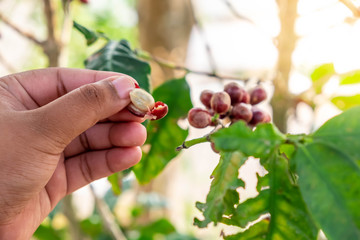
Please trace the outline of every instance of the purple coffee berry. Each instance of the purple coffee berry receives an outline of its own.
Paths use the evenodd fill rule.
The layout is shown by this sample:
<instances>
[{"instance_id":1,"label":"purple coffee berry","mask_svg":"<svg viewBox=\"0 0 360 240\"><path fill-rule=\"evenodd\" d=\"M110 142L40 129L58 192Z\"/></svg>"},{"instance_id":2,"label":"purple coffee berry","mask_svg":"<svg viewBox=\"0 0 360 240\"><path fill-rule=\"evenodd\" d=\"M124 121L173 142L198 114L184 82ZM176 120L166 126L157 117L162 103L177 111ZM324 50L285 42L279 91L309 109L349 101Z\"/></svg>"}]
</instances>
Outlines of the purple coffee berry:
<instances>
[{"instance_id":1,"label":"purple coffee berry","mask_svg":"<svg viewBox=\"0 0 360 240\"><path fill-rule=\"evenodd\" d=\"M249 123L250 125L255 126L260 123L261 123L265 122L266 118L266 116L267 114L258 108L254 107L253 106L252 111L253 116L250 122Z\"/></svg>"},{"instance_id":2,"label":"purple coffee berry","mask_svg":"<svg viewBox=\"0 0 360 240\"><path fill-rule=\"evenodd\" d=\"M192 108L188 113L188 120L190 125L196 128L204 128L210 125L211 123L211 117L210 113L206 110L199 108Z\"/></svg>"},{"instance_id":3,"label":"purple coffee berry","mask_svg":"<svg viewBox=\"0 0 360 240\"><path fill-rule=\"evenodd\" d=\"M230 108L231 104L231 99L228 93L224 92L216 92L218 93L214 93L212 97L210 102L211 104L211 109L213 109L216 113L220 114L224 114L227 113Z\"/></svg>"},{"instance_id":4,"label":"purple coffee berry","mask_svg":"<svg viewBox=\"0 0 360 240\"><path fill-rule=\"evenodd\" d=\"M200 100L204 105L204 106L208 108L208 109L212 107L211 106L210 102L212 97L214 93L214 92L209 90L205 90L203 91L202 91L200 96Z\"/></svg>"},{"instance_id":5,"label":"purple coffee berry","mask_svg":"<svg viewBox=\"0 0 360 240\"><path fill-rule=\"evenodd\" d=\"M253 116L253 114L251 108L252 107L247 104L243 103L239 103L234 106L233 107L230 113L230 117L233 123L234 122L241 120L245 121L246 123L250 122Z\"/></svg>"},{"instance_id":6,"label":"purple coffee berry","mask_svg":"<svg viewBox=\"0 0 360 240\"><path fill-rule=\"evenodd\" d=\"M226 85L225 84L224 91L228 93L231 99L231 105L236 105L234 104L240 103L243 97L245 90L240 87L237 83L233 82Z\"/></svg>"},{"instance_id":7,"label":"purple coffee berry","mask_svg":"<svg viewBox=\"0 0 360 240\"><path fill-rule=\"evenodd\" d=\"M265 90L260 86L257 86L251 91L250 96L250 103L253 105L255 105L261 102L267 98L267 94Z\"/></svg>"}]
</instances>

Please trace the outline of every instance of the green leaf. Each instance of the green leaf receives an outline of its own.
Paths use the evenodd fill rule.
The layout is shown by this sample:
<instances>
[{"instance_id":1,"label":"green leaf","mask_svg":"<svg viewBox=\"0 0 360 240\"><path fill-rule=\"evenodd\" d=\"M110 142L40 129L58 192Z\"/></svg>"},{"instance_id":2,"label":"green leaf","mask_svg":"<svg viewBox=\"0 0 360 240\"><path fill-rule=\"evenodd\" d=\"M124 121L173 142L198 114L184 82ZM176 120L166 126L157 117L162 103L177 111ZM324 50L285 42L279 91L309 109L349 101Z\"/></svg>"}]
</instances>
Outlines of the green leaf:
<instances>
[{"instance_id":1,"label":"green leaf","mask_svg":"<svg viewBox=\"0 0 360 240\"><path fill-rule=\"evenodd\" d=\"M305 146L301 146L297 152L294 159L296 162L296 168L299 178L298 182L303 198L312 214L313 218L317 221L329 240L334 239L360 239L360 210L359 206L360 192L360 169L349 156L344 148L344 152L338 151L337 149L322 143L312 143ZM345 142L349 145L354 145L350 142ZM345 125L342 130L346 129Z\"/></svg>"},{"instance_id":2,"label":"green leaf","mask_svg":"<svg viewBox=\"0 0 360 240\"><path fill-rule=\"evenodd\" d=\"M269 205L269 201L270 191L271 190L267 189L262 191L254 198L247 199L247 200L240 204L239 205L233 213L231 217L232 218L223 218L222 223L229 225L233 225L238 226L242 228L244 228L251 222L257 220L260 216L265 214L268 213Z\"/></svg>"},{"instance_id":3,"label":"green leaf","mask_svg":"<svg viewBox=\"0 0 360 240\"><path fill-rule=\"evenodd\" d=\"M327 82L336 72L335 71L334 66L332 63L329 63L321 65L312 72L311 77L313 83L313 87L315 91L317 94L321 93L322 89L322 88Z\"/></svg>"},{"instance_id":4,"label":"green leaf","mask_svg":"<svg viewBox=\"0 0 360 240\"><path fill-rule=\"evenodd\" d=\"M95 70L108 71L123 73L129 75L138 81L140 87L149 92L150 90L150 65L146 62L139 59L136 55L131 49L128 42L125 40L118 41L109 41L104 47L94 54L88 58L85 62L86 68Z\"/></svg>"},{"instance_id":5,"label":"green leaf","mask_svg":"<svg viewBox=\"0 0 360 240\"><path fill-rule=\"evenodd\" d=\"M265 231L261 226L258 235L253 227L243 233L238 233L239 239L246 239L241 235L251 235L255 234L260 240L265 235L267 239L316 239L317 235L317 228L311 219L305 204L301 197L299 188L291 183L288 168L287 160L274 151L269 161L269 171L268 175L269 185L268 189L262 190L257 197L248 200L238 205L233 215L229 218L222 221L226 224L239 226L243 228L250 224L264 214L270 214L270 223Z\"/></svg>"},{"instance_id":6,"label":"green leaf","mask_svg":"<svg viewBox=\"0 0 360 240\"><path fill-rule=\"evenodd\" d=\"M336 107L343 111L351 108L360 105L360 94L356 94L358 95L348 96L340 96L332 98L331 101Z\"/></svg>"},{"instance_id":7,"label":"green leaf","mask_svg":"<svg viewBox=\"0 0 360 240\"><path fill-rule=\"evenodd\" d=\"M261 221L250 227L250 228L243 232L233 235L226 236L224 239L227 240L261 240L266 239L268 230L269 222L268 220L263 220Z\"/></svg>"},{"instance_id":8,"label":"green leaf","mask_svg":"<svg viewBox=\"0 0 360 240\"><path fill-rule=\"evenodd\" d=\"M256 127L255 131L252 131L243 121L239 121L227 128L221 129L218 131L211 135L211 140L214 141L216 148L222 151L240 151L249 156L259 157L260 158L268 156L273 150L273 148L281 143L285 140L285 136L272 124L261 124Z\"/></svg>"},{"instance_id":9,"label":"green leaf","mask_svg":"<svg viewBox=\"0 0 360 240\"><path fill-rule=\"evenodd\" d=\"M64 229L59 230L55 230L51 225L43 224L41 224L37 229L34 234L33 236L37 238L35 239L42 240L49 240L47 239L59 240L63 239L65 231L64 230Z\"/></svg>"},{"instance_id":10,"label":"green leaf","mask_svg":"<svg viewBox=\"0 0 360 240\"><path fill-rule=\"evenodd\" d=\"M120 182L122 181L122 177L118 175L121 175L121 171L120 173L115 173L111 175L107 178L110 184L111 184L112 190L114 194L119 195L121 193L121 189Z\"/></svg>"},{"instance_id":11,"label":"green leaf","mask_svg":"<svg viewBox=\"0 0 360 240\"><path fill-rule=\"evenodd\" d=\"M239 202L239 196L236 190L239 187L244 186L244 182L239 179L238 176L239 175L238 171L241 165L243 165L247 158L239 152L234 152L232 153L222 153L221 158L219 163L212 174L213 178L209 192L206 199L206 203L197 203L198 209L203 212L205 219L201 221L195 217L194 224L201 228L205 227L211 222L217 223L223 218L223 214L231 212L234 210L234 205Z\"/></svg>"},{"instance_id":12,"label":"green leaf","mask_svg":"<svg viewBox=\"0 0 360 240\"><path fill-rule=\"evenodd\" d=\"M359 70L349 73L346 74L341 76L340 81L340 85L355 84L360 83L360 70Z\"/></svg>"},{"instance_id":13,"label":"green leaf","mask_svg":"<svg viewBox=\"0 0 360 240\"><path fill-rule=\"evenodd\" d=\"M144 226L142 226L139 228L140 236L138 239L145 240L150 240L154 239L154 235L158 235L159 234L164 235L168 235L174 233L176 230L174 226L172 225L170 221L164 218L161 218L153 222L148 225Z\"/></svg>"},{"instance_id":14,"label":"green leaf","mask_svg":"<svg viewBox=\"0 0 360 240\"><path fill-rule=\"evenodd\" d=\"M79 24L75 21L73 21L73 24L74 28L78 30L85 38L87 42L88 47L98 40L99 36L99 34Z\"/></svg>"},{"instance_id":15,"label":"green leaf","mask_svg":"<svg viewBox=\"0 0 360 240\"><path fill-rule=\"evenodd\" d=\"M314 142L320 142L324 144L328 145L345 153L355 162L360 166L360 140L359 142L360 134L360 123L359 119L360 113L360 106L350 109L335 117L329 120L324 124L312 135Z\"/></svg>"},{"instance_id":16,"label":"green leaf","mask_svg":"<svg viewBox=\"0 0 360 240\"><path fill-rule=\"evenodd\" d=\"M89 235L94 238L94 237L98 237L104 230L102 225L102 221L99 215L93 215L81 221L80 224L81 230L88 235Z\"/></svg>"},{"instance_id":17,"label":"green leaf","mask_svg":"<svg viewBox=\"0 0 360 240\"><path fill-rule=\"evenodd\" d=\"M161 101L167 104L169 108L168 115L163 119L156 121L150 121L147 127L148 138L145 144L150 149L147 153L143 153L142 160L132 168L137 178L140 183L147 183L161 172L172 159L180 153L175 151L176 147L182 144L188 135L188 130L185 130L179 127L177 123L179 119L186 117L188 111L192 106L190 95L190 89L185 79L185 78L169 80L154 90L153 95L157 101Z\"/></svg>"}]
</instances>

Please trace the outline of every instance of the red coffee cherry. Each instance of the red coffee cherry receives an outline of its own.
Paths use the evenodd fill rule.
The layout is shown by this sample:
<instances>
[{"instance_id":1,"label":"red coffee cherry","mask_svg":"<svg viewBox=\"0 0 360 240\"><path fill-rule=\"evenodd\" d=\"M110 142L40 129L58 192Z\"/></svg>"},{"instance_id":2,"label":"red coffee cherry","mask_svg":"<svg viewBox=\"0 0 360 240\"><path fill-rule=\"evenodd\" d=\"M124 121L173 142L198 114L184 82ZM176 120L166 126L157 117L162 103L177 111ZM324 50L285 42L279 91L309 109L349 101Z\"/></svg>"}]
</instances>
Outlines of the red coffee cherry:
<instances>
[{"instance_id":1,"label":"red coffee cherry","mask_svg":"<svg viewBox=\"0 0 360 240\"><path fill-rule=\"evenodd\" d=\"M249 105L244 103L239 103L234 106L233 107L230 113L230 117L233 123L234 122L241 120L245 121L246 123L250 122L253 116L253 114Z\"/></svg>"},{"instance_id":2,"label":"red coffee cherry","mask_svg":"<svg viewBox=\"0 0 360 240\"><path fill-rule=\"evenodd\" d=\"M220 153L220 151L219 151L215 148L215 144L212 142L211 141L211 146L212 150L216 153Z\"/></svg>"},{"instance_id":3,"label":"red coffee cherry","mask_svg":"<svg viewBox=\"0 0 360 240\"><path fill-rule=\"evenodd\" d=\"M210 104L211 102L211 107L216 113L220 114L224 114L230 109L231 103L231 99L228 93L224 92L216 92L218 93L214 93L211 99Z\"/></svg>"},{"instance_id":4,"label":"red coffee cherry","mask_svg":"<svg viewBox=\"0 0 360 240\"><path fill-rule=\"evenodd\" d=\"M242 103L250 104L250 95L247 91L243 90L243 96L241 100Z\"/></svg>"},{"instance_id":5,"label":"red coffee cherry","mask_svg":"<svg viewBox=\"0 0 360 240\"><path fill-rule=\"evenodd\" d=\"M250 103L253 105L255 105L261 102L267 98L267 94L265 90L260 86L258 86L252 90L250 94Z\"/></svg>"},{"instance_id":6,"label":"red coffee cherry","mask_svg":"<svg viewBox=\"0 0 360 240\"><path fill-rule=\"evenodd\" d=\"M210 102L212 97L214 93L214 92L209 90L205 90L203 91L202 91L200 96L200 100L204 105L204 106L208 108L208 109L212 107L211 106Z\"/></svg>"},{"instance_id":7,"label":"red coffee cherry","mask_svg":"<svg viewBox=\"0 0 360 240\"><path fill-rule=\"evenodd\" d=\"M224 91L228 93L231 99L231 105L236 105L234 104L240 103L243 97L245 90L240 87L237 83L233 82L226 85L225 84Z\"/></svg>"},{"instance_id":8,"label":"red coffee cherry","mask_svg":"<svg viewBox=\"0 0 360 240\"><path fill-rule=\"evenodd\" d=\"M81 0L79 1L85 4L88 4L89 2L89 0Z\"/></svg>"},{"instance_id":9,"label":"red coffee cherry","mask_svg":"<svg viewBox=\"0 0 360 240\"><path fill-rule=\"evenodd\" d=\"M150 120L158 120L164 117L168 112L168 106L164 103L160 101L156 101L154 107L151 111L151 115L154 117Z\"/></svg>"},{"instance_id":10,"label":"red coffee cherry","mask_svg":"<svg viewBox=\"0 0 360 240\"><path fill-rule=\"evenodd\" d=\"M188 113L188 120L190 125L196 128L204 128L210 125L211 123L211 117L210 113L206 110L199 108L192 108Z\"/></svg>"},{"instance_id":11,"label":"red coffee cherry","mask_svg":"<svg viewBox=\"0 0 360 240\"><path fill-rule=\"evenodd\" d=\"M253 107L252 110L253 116L250 122L248 123L253 126L254 126L260 123L261 123L265 122L266 118L266 113L265 113L261 110L259 108Z\"/></svg>"}]
</instances>

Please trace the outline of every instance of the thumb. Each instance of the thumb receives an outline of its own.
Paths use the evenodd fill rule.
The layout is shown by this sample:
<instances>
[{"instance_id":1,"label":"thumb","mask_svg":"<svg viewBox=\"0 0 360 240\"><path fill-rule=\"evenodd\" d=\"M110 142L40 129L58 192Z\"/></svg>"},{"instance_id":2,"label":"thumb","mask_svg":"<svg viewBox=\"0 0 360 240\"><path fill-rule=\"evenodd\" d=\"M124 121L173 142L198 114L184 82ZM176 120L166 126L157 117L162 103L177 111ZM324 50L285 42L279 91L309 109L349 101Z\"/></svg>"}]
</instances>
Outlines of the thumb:
<instances>
[{"instance_id":1,"label":"thumb","mask_svg":"<svg viewBox=\"0 0 360 240\"><path fill-rule=\"evenodd\" d=\"M60 148L64 148L76 137L89 128L94 125L100 120L108 117L116 113L124 108L130 103L129 92L135 88L135 81L130 77L122 76L120 77L112 77L93 83L84 85L70 92L40 108L36 109L35 125L42 135L54 140L58 143Z\"/></svg>"}]
</instances>

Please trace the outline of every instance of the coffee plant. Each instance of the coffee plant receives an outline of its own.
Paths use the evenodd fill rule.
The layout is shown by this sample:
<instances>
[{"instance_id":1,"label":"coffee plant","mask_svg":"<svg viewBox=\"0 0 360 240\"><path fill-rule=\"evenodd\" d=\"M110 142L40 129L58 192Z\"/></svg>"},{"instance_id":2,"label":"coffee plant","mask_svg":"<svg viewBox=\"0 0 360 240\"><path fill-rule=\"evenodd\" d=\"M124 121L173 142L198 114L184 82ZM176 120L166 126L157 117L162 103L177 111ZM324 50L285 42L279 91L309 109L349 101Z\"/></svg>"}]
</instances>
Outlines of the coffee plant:
<instances>
[{"instance_id":1,"label":"coffee plant","mask_svg":"<svg viewBox=\"0 0 360 240\"><path fill-rule=\"evenodd\" d=\"M224 239L230 240L251 239L317 239L321 229L328 239L360 239L360 107L356 106L329 120L314 132L310 134L283 134L270 121L270 115L255 106L267 98L267 94L260 84L252 90L247 91L236 82L225 85L223 91L216 93L205 89L199 97L205 108L193 108L190 97L190 89L184 77L167 81L155 89L151 89L149 76L150 72L149 55L141 50L133 50L126 40L116 41L108 40L104 47L87 59L85 67L92 69L125 73L135 78L142 89L150 93L156 100L168 104L168 115L157 121L146 121L148 136L146 144L150 148L144 153L141 162L131 169L140 183L147 183L158 175L179 152L204 142L210 142L215 151L219 153L219 161L211 176L211 186L205 202L197 202L196 206L203 216L194 218L194 224L200 228L208 227L211 222L215 225L219 223L238 227L238 234L222 234ZM257 187L258 195L241 202L238 189L245 186L244 179L239 178L239 169L246 163L256 157L268 173L264 176L258 176ZM186 140L189 132L177 126L178 119L188 119L190 125L197 128L209 128L209 133L197 139ZM89 45L104 36L75 23L76 28L84 35ZM327 78L335 72L317 71L313 77L313 88L319 90ZM108 178L117 192L120 188L117 179L125 173L118 173ZM348 81L355 79L347 76Z\"/></svg>"}]
</instances>

